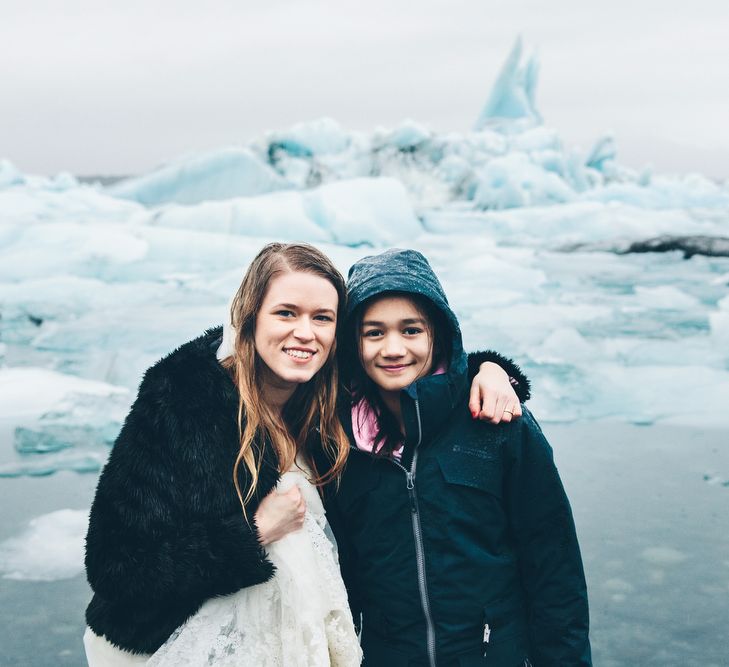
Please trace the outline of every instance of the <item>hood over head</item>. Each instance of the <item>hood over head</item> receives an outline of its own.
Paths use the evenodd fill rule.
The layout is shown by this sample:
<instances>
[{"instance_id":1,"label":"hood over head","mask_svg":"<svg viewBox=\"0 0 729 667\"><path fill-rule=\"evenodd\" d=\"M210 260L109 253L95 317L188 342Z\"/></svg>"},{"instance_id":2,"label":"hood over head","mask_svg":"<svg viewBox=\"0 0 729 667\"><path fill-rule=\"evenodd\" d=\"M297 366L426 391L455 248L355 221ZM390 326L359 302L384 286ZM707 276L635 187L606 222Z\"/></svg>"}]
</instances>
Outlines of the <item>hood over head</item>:
<instances>
[{"instance_id":1,"label":"hood over head","mask_svg":"<svg viewBox=\"0 0 729 667\"><path fill-rule=\"evenodd\" d=\"M451 345L450 362L447 374L451 379L455 376L465 374L466 366L466 358L463 348L461 330L457 319L450 307L444 291L438 279L427 260L419 251L411 250L392 249L378 255L368 256L359 260L350 268L347 281L348 297L346 312L346 331L352 332L352 319L358 307L367 300L382 294L393 292L416 294L427 298L444 314L451 330ZM414 384L418 384L429 378L423 378Z\"/></svg>"}]
</instances>

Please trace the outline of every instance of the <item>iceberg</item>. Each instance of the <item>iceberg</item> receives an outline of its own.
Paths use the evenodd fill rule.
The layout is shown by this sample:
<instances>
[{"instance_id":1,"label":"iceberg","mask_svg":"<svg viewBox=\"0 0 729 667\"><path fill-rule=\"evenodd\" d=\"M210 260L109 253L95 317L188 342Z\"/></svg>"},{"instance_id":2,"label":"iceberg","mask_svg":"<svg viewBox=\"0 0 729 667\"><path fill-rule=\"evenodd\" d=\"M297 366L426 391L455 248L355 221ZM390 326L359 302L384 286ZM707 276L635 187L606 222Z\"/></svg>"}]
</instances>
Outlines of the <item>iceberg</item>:
<instances>
[{"instance_id":1,"label":"iceberg","mask_svg":"<svg viewBox=\"0 0 729 667\"><path fill-rule=\"evenodd\" d=\"M195 204L205 201L226 199L243 196L251 196L289 188L292 186L249 148L230 147L181 159L165 165L150 173L118 182L107 188L108 193L116 197L133 200L148 207L159 206L166 203Z\"/></svg>"},{"instance_id":2,"label":"iceberg","mask_svg":"<svg viewBox=\"0 0 729 667\"><path fill-rule=\"evenodd\" d=\"M538 63L536 57L531 56L522 64L522 39L518 37L497 78L490 95L474 127L476 131L505 120L516 121L524 121L527 127L542 122L542 118L537 109L535 101L535 96L538 79Z\"/></svg>"}]
</instances>

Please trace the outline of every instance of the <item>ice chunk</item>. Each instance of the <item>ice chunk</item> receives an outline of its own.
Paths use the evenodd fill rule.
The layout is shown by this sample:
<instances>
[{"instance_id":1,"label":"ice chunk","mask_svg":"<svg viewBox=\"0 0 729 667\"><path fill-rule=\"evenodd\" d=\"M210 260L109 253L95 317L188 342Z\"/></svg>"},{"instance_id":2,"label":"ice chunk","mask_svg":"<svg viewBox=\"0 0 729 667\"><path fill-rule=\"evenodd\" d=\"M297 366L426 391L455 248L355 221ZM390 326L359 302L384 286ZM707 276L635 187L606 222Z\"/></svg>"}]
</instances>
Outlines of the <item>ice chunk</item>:
<instances>
[{"instance_id":1,"label":"ice chunk","mask_svg":"<svg viewBox=\"0 0 729 667\"><path fill-rule=\"evenodd\" d=\"M156 212L150 220L152 225L184 229L206 231L229 235L240 235L278 237L284 239L316 242L332 240L332 236L321 226L312 220L307 210L307 202L303 193L291 191L246 198L236 198L218 202L207 202L192 206L170 205Z\"/></svg>"},{"instance_id":2,"label":"ice chunk","mask_svg":"<svg viewBox=\"0 0 729 667\"><path fill-rule=\"evenodd\" d=\"M389 245L417 235L422 231L403 185L395 179L382 178L378 179L353 179L332 183L308 191L278 193L252 198L240 198L222 202L211 202L192 207L172 206L157 212L151 220L153 225L189 229L202 229L228 234L243 234L313 242L328 241L348 245Z\"/></svg>"},{"instance_id":3,"label":"ice chunk","mask_svg":"<svg viewBox=\"0 0 729 667\"><path fill-rule=\"evenodd\" d=\"M595 358L596 352L594 345L590 344L576 329L563 327L551 332L540 346L536 347L530 356L539 363L561 364L566 363L572 364L588 362Z\"/></svg>"},{"instance_id":4,"label":"ice chunk","mask_svg":"<svg viewBox=\"0 0 729 667\"><path fill-rule=\"evenodd\" d=\"M70 471L78 473L98 473L104 465L108 455L108 451L69 448L61 451L40 456L25 457L6 463L0 464L0 478L39 477L49 476L61 471Z\"/></svg>"},{"instance_id":5,"label":"ice chunk","mask_svg":"<svg viewBox=\"0 0 729 667\"><path fill-rule=\"evenodd\" d=\"M15 428L15 448L18 453L22 454L54 452L62 450L72 446L67 438L59 438L56 434L34 430L22 427Z\"/></svg>"},{"instance_id":6,"label":"ice chunk","mask_svg":"<svg viewBox=\"0 0 729 667\"><path fill-rule=\"evenodd\" d=\"M589 167L600 171L604 170L606 162L615 161L617 154L617 150L614 139L610 134L601 138L596 142L586 160L585 164Z\"/></svg>"},{"instance_id":7,"label":"ice chunk","mask_svg":"<svg viewBox=\"0 0 729 667\"><path fill-rule=\"evenodd\" d=\"M333 183L305 193L307 211L312 220L330 232L335 242L351 246L362 245L386 246L413 239L422 233L422 227L414 212L406 190L400 182L391 178L374 179L354 179Z\"/></svg>"},{"instance_id":8,"label":"ice chunk","mask_svg":"<svg viewBox=\"0 0 729 667\"><path fill-rule=\"evenodd\" d=\"M128 265L145 257L148 250L148 244L143 238L143 231L133 227L123 225L101 224L95 226L61 222L49 224L35 224L20 229L13 241L0 251L0 281L32 280L55 275L74 275L92 277L106 277L119 266L127 270Z\"/></svg>"},{"instance_id":9,"label":"ice chunk","mask_svg":"<svg viewBox=\"0 0 729 667\"><path fill-rule=\"evenodd\" d=\"M400 125L390 132L383 133L380 139L375 142L375 147L386 145L392 146L402 151L411 151L415 150L430 140L432 134L428 128L421 124L417 123L411 119L405 119Z\"/></svg>"},{"instance_id":10,"label":"ice chunk","mask_svg":"<svg viewBox=\"0 0 729 667\"><path fill-rule=\"evenodd\" d=\"M531 56L522 65L522 39L518 37L497 78L487 102L475 124L474 130L480 130L486 127L495 120L512 119L518 119L527 121L532 124L539 124L542 120L535 103L535 97L538 75L538 63L535 56Z\"/></svg>"},{"instance_id":11,"label":"ice chunk","mask_svg":"<svg viewBox=\"0 0 729 667\"><path fill-rule=\"evenodd\" d=\"M68 405L64 400L73 402L72 395L77 394L83 396L109 397L127 394L127 390L102 382L66 375L48 369L32 368L0 368L0 419L37 416L55 409L60 405Z\"/></svg>"},{"instance_id":12,"label":"ice chunk","mask_svg":"<svg viewBox=\"0 0 729 667\"><path fill-rule=\"evenodd\" d=\"M349 146L350 138L336 121L328 117L324 117L313 121L298 123L285 131L272 133L269 137L269 152L274 153L278 148L295 157L306 157L342 152Z\"/></svg>"},{"instance_id":13,"label":"ice chunk","mask_svg":"<svg viewBox=\"0 0 729 667\"><path fill-rule=\"evenodd\" d=\"M574 199L574 193L567 183L554 173L547 171L533 163L525 153L514 152L490 161L477 174L477 186L473 203L480 208L489 209L499 209L516 208L547 204L568 202Z\"/></svg>"},{"instance_id":14,"label":"ice chunk","mask_svg":"<svg viewBox=\"0 0 729 667\"><path fill-rule=\"evenodd\" d=\"M695 308L699 306L699 301L694 297L673 286L666 285L653 287L643 286L635 286L635 293L638 303L642 304L644 307L665 310L683 310Z\"/></svg>"},{"instance_id":15,"label":"ice chunk","mask_svg":"<svg viewBox=\"0 0 729 667\"><path fill-rule=\"evenodd\" d=\"M59 191L64 191L79 187L79 182L74 175L66 171L61 171L53 179L49 181L48 188Z\"/></svg>"},{"instance_id":16,"label":"ice chunk","mask_svg":"<svg viewBox=\"0 0 729 667\"><path fill-rule=\"evenodd\" d=\"M531 128L510 137L510 150L515 151L527 152L538 151L553 151L561 154L563 150L561 138L555 129L540 126Z\"/></svg>"},{"instance_id":17,"label":"ice chunk","mask_svg":"<svg viewBox=\"0 0 729 667\"><path fill-rule=\"evenodd\" d=\"M690 174L679 178L662 176L653 176L648 185L640 183L638 175L619 182L611 182L604 186L590 189L581 196L592 201L621 202L645 209L720 208L729 208L729 189L714 182L699 174ZM673 230L679 233L684 230Z\"/></svg>"},{"instance_id":18,"label":"ice chunk","mask_svg":"<svg viewBox=\"0 0 729 667\"><path fill-rule=\"evenodd\" d=\"M25 182L25 178L21 172L7 159L0 159L0 188L10 187L8 186L22 184Z\"/></svg>"},{"instance_id":19,"label":"ice chunk","mask_svg":"<svg viewBox=\"0 0 729 667\"><path fill-rule=\"evenodd\" d=\"M50 187L45 179L42 183L31 183L18 187L0 189L0 210L3 216L3 223L24 226L37 223L87 223L98 224L101 220L105 223L114 221L128 223L134 221L135 215L144 213L145 209L135 202L116 199L87 185L63 189Z\"/></svg>"},{"instance_id":20,"label":"ice chunk","mask_svg":"<svg viewBox=\"0 0 729 667\"><path fill-rule=\"evenodd\" d=\"M710 327L712 338L720 344L725 349L729 349L729 295L720 300L717 305L717 310L710 313L709 316Z\"/></svg>"},{"instance_id":21,"label":"ice chunk","mask_svg":"<svg viewBox=\"0 0 729 667\"><path fill-rule=\"evenodd\" d=\"M24 532L0 543L0 571L6 579L33 581L55 581L73 578L83 572L84 540L88 524L88 512L84 510L61 509L32 519Z\"/></svg>"},{"instance_id":22,"label":"ice chunk","mask_svg":"<svg viewBox=\"0 0 729 667\"><path fill-rule=\"evenodd\" d=\"M156 206L167 203L196 204L204 201L228 199L234 197L257 195L291 187L285 180L248 148L231 147L182 159L163 166L152 172L138 177L125 180L108 187L106 191L116 197L134 200L147 206Z\"/></svg>"}]
</instances>

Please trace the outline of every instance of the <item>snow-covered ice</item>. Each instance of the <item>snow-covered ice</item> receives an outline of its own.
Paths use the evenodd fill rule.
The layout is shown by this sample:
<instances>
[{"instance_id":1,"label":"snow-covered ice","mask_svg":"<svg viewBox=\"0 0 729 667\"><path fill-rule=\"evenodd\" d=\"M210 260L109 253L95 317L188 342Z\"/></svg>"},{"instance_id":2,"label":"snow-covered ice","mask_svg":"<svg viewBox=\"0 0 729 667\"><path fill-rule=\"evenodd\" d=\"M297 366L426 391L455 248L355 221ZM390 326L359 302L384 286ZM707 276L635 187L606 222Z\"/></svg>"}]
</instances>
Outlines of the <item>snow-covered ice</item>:
<instances>
[{"instance_id":1,"label":"snow-covered ice","mask_svg":"<svg viewBox=\"0 0 729 667\"><path fill-rule=\"evenodd\" d=\"M248 148L229 147L206 154L194 155L164 165L149 174L127 179L108 187L109 193L120 198L130 199L148 206L155 206L171 202L194 204L209 200L222 200L242 196L251 196L289 188L290 184Z\"/></svg>"},{"instance_id":2,"label":"snow-covered ice","mask_svg":"<svg viewBox=\"0 0 729 667\"><path fill-rule=\"evenodd\" d=\"M111 386L107 383L66 375L44 368L21 367L11 368L0 368L0 419L37 416L61 406L60 410L65 413L73 409L79 397L90 396L109 398L115 395L127 395L127 388ZM75 397L69 401L69 396Z\"/></svg>"},{"instance_id":3,"label":"snow-covered ice","mask_svg":"<svg viewBox=\"0 0 729 667\"><path fill-rule=\"evenodd\" d=\"M81 510L62 509L32 519L26 529L19 535L8 539L0 543L0 572L4 578L9 579L32 581L54 581L73 578L83 571L84 541L88 523L88 512Z\"/></svg>"},{"instance_id":4,"label":"snow-covered ice","mask_svg":"<svg viewBox=\"0 0 729 667\"><path fill-rule=\"evenodd\" d=\"M729 187L698 174L668 175L627 168L619 162L619 138L601 133L588 150L566 145L557 130L544 124L536 104L537 61L516 44L504 65L473 131L440 133L410 118L394 127L350 132L328 117L270 132L245 146L227 147L181 157L153 170L106 187L82 184L66 173L49 178L21 173L9 160L0 160L0 417L13 422L14 457L0 461L2 475L39 475L60 468L96 470L146 367L171 349L224 319L224 309L248 262L266 241L309 240L331 255L343 273L360 256L392 246L412 246L428 255L461 319L468 349L494 347L516 358L534 380L534 408L544 421L567 421L608 418L640 423L658 422L724 426L729 420L729 305L729 258L707 256L729 238ZM97 389L73 393L72 382L88 383ZM676 252L637 252L672 248L670 239L682 239ZM75 396L79 409L61 397Z\"/></svg>"}]
</instances>

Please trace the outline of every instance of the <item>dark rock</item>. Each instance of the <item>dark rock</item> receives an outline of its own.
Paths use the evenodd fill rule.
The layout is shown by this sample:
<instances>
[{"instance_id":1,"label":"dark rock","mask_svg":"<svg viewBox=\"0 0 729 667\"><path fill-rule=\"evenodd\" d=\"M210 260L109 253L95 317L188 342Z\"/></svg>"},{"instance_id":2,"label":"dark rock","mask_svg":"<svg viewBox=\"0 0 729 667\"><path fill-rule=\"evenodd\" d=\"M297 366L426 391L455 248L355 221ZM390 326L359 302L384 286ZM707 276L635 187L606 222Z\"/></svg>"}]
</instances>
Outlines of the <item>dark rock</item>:
<instances>
[{"instance_id":1,"label":"dark rock","mask_svg":"<svg viewBox=\"0 0 729 667\"><path fill-rule=\"evenodd\" d=\"M627 248L615 251L619 254L682 251L687 260L695 255L701 255L715 257L729 257L729 237L695 236L678 236L664 235L657 237L631 243Z\"/></svg>"}]
</instances>

